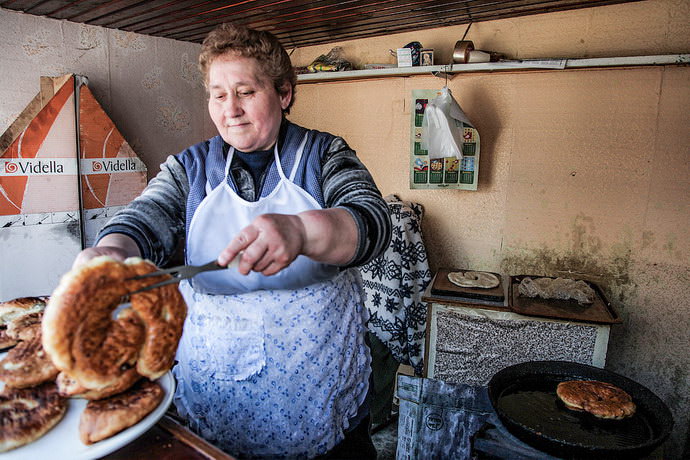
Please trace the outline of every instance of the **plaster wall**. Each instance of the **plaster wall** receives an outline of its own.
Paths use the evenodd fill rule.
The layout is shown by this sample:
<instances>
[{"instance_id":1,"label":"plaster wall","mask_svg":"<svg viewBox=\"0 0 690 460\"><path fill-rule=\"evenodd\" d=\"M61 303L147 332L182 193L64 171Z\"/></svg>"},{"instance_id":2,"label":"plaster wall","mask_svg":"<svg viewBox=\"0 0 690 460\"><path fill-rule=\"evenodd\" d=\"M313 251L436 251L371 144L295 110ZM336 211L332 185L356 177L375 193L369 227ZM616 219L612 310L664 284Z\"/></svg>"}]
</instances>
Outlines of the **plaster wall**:
<instances>
[{"instance_id":1,"label":"plaster wall","mask_svg":"<svg viewBox=\"0 0 690 460\"><path fill-rule=\"evenodd\" d=\"M411 89L440 89L446 81L432 76L405 77L298 85L297 100L290 118L297 123L342 135L371 170L382 192L425 205L423 229L432 269L451 267L496 271L505 275L526 274L558 275L589 279L602 286L624 321L612 327L607 367L649 387L665 400L674 413L676 427L666 447L666 459L686 456L690 402L690 293L690 198L690 69L686 65L633 68L457 74L447 85L481 135L481 154L478 191L409 190L409 150ZM502 52L512 58L633 56L690 52L690 1L644 1L633 3L473 24L467 36L480 49ZM296 65L306 65L335 46L341 46L345 57L357 65L395 62L389 51L415 40L435 50L436 64L449 61L455 41L461 38L467 26L456 26L298 49L291 54Z\"/></svg>"},{"instance_id":2,"label":"plaster wall","mask_svg":"<svg viewBox=\"0 0 690 460\"><path fill-rule=\"evenodd\" d=\"M410 90L442 87L444 80L429 76L299 85L291 119L297 123L343 136L368 166L384 194L392 193L425 206L424 234L432 268L463 267L501 272L505 275L523 273L585 277L601 284L625 321L612 329L607 367L652 388L672 408L677 423L665 455L670 459L690 455L687 444L690 403L690 296L687 291L690 274L689 202L690 192L690 68L669 66L620 69L508 72L458 75L447 83L481 135L482 148L478 191L413 191L408 187ZM213 134L200 78L195 69L198 45L24 15L0 9L0 132L5 129L39 90L39 77L76 73L89 77L91 90L153 175L165 157ZM623 56L690 52L690 2L686 0L652 0L474 24L467 35L479 49L498 51L511 58ZM455 26L293 50L294 65L305 65L337 44L354 64L395 62L389 51L416 39L436 51L436 63L448 62L455 41L461 38L467 26Z\"/></svg>"},{"instance_id":3,"label":"plaster wall","mask_svg":"<svg viewBox=\"0 0 690 460\"><path fill-rule=\"evenodd\" d=\"M473 41L476 49L498 52L511 59L566 58L580 58L688 53L690 2L686 0L646 0L622 4L581 9L483 22L472 24L465 39ZM286 45L294 64L300 66L310 64L318 55L326 53L336 46L340 46L345 57L359 68L368 63L396 63L395 50L412 41L419 41L426 48L433 48L435 65L452 63L452 54L455 43L462 38L468 26L464 24L389 35L293 49Z\"/></svg>"},{"instance_id":4,"label":"plaster wall","mask_svg":"<svg viewBox=\"0 0 690 460\"><path fill-rule=\"evenodd\" d=\"M149 177L159 172L159 165L167 155L177 153L189 145L213 134L214 129L207 113L204 84L196 67L200 45L69 22L43 18L0 9L0 133L5 130L39 91L41 75L54 77L72 73L88 77L90 90L129 143L147 165Z\"/></svg>"}]
</instances>

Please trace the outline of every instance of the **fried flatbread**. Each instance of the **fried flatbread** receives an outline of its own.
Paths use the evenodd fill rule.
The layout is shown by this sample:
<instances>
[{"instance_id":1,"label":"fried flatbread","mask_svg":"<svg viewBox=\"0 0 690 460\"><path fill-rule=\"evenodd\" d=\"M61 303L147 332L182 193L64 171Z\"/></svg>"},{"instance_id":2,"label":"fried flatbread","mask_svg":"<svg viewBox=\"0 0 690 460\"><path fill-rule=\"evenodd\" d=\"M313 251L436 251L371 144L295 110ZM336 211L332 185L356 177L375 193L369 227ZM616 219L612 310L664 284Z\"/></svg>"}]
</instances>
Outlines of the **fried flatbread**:
<instances>
[{"instance_id":1,"label":"fried flatbread","mask_svg":"<svg viewBox=\"0 0 690 460\"><path fill-rule=\"evenodd\" d=\"M58 374L58 370L43 349L40 322L25 329L22 335L26 340L20 341L18 345L12 348L0 362L0 379L10 388L26 388L54 380Z\"/></svg>"},{"instance_id":2,"label":"fried flatbread","mask_svg":"<svg viewBox=\"0 0 690 460\"><path fill-rule=\"evenodd\" d=\"M142 378L138 383L125 392L103 399L89 402L81 416L79 427L80 438L83 443L88 445L110 437L137 423L157 407L164 397L164 392L160 384Z\"/></svg>"},{"instance_id":3,"label":"fried flatbread","mask_svg":"<svg viewBox=\"0 0 690 460\"><path fill-rule=\"evenodd\" d=\"M47 297L23 297L0 303L0 324L6 324L19 316L37 311L41 311L45 309Z\"/></svg>"},{"instance_id":4,"label":"fried flatbread","mask_svg":"<svg viewBox=\"0 0 690 460\"><path fill-rule=\"evenodd\" d=\"M25 314L14 319L7 324L7 335L12 338L19 340L29 340L34 333L31 329L31 325L40 324L43 316L43 310Z\"/></svg>"},{"instance_id":5,"label":"fried flatbread","mask_svg":"<svg viewBox=\"0 0 690 460\"><path fill-rule=\"evenodd\" d=\"M133 368L123 373L122 378L117 381L116 384L97 390L91 390L83 386L74 378L67 373L61 372L57 375L56 382L60 395L66 397L90 400L96 400L103 399L122 392L132 386L141 376L135 371L137 370Z\"/></svg>"},{"instance_id":6,"label":"fried flatbread","mask_svg":"<svg viewBox=\"0 0 690 460\"><path fill-rule=\"evenodd\" d=\"M8 335L7 332L7 326L3 325L0 325L0 351L3 351L14 346L18 343L17 339Z\"/></svg>"},{"instance_id":7,"label":"fried flatbread","mask_svg":"<svg viewBox=\"0 0 690 460\"><path fill-rule=\"evenodd\" d=\"M24 316L44 311L46 305L47 297L23 297L0 303L0 351L15 346L19 341L16 334L8 332L9 325L16 323L15 329L18 329L21 321Z\"/></svg>"},{"instance_id":8,"label":"fried flatbread","mask_svg":"<svg viewBox=\"0 0 690 460\"><path fill-rule=\"evenodd\" d=\"M43 342L45 349L58 369L67 373L83 387L93 390L101 390L115 385L124 378L123 373L134 367L140 375L153 379L159 378L171 368L184 323L187 307L177 287L172 284L143 292L133 293L139 289L170 278L170 275L141 278L136 277L156 271L157 267L152 263L139 258L129 258L123 262L101 255L66 273L51 296L43 321ZM116 317L111 316L122 303L124 297L129 297L129 307L121 309Z\"/></svg>"},{"instance_id":9,"label":"fried flatbread","mask_svg":"<svg viewBox=\"0 0 690 460\"><path fill-rule=\"evenodd\" d=\"M596 417L604 419L622 419L633 415L636 410L636 406L627 392L609 383L598 381L571 380L559 383L556 392L559 399L571 410L582 411L590 413Z\"/></svg>"},{"instance_id":10,"label":"fried flatbread","mask_svg":"<svg viewBox=\"0 0 690 460\"><path fill-rule=\"evenodd\" d=\"M0 452L7 451L24 445L34 441L42 436L58 423L64 415L67 409L67 400L59 396L55 384L47 383L37 387L22 389L15 389L5 388L0 394Z\"/></svg>"}]
</instances>

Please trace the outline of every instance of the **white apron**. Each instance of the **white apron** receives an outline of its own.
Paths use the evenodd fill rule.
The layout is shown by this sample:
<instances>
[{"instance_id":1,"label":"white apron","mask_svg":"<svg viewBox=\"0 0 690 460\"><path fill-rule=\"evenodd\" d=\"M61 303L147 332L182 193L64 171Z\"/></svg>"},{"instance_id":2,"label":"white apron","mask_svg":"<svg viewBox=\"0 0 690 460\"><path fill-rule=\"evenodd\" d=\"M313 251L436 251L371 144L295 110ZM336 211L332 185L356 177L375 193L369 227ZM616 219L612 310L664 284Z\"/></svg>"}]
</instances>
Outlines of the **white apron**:
<instances>
[{"instance_id":1,"label":"white apron","mask_svg":"<svg viewBox=\"0 0 690 460\"><path fill-rule=\"evenodd\" d=\"M190 308L177 354L179 364L173 369L178 381L175 400L178 411L197 433L231 454L259 458L306 458L325 453L343 439L343 432L366 396L370 369L369 349L364 342L367 314L363 304L361 281L356 270L338 272L337 268L301 256L277 276L268 277L255 273L245 278L234 269L212 273L208 277L197 276L191 284L184 282L179 286ZM228 153L225 180L207 195L192 217L187 244L187 263L200 264L213 260L234 236L257 216L266 213L292 214L321 207L308 193L292 182L306 139L306 135L297 153L289 180L284 174L276 147L275 160L281 180L269 195L254 202L245 201L228 185L227 178L234 149Z\"/></svg>"}]
</instances>

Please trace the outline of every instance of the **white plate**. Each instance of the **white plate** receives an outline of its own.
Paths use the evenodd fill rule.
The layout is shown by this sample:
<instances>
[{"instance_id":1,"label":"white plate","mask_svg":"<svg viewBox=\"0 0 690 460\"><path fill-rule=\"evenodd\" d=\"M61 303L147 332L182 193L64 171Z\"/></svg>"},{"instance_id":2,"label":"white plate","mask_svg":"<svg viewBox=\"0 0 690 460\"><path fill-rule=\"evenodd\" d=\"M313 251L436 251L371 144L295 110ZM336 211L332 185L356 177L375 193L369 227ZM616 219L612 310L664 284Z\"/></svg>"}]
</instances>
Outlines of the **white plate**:
<instances>
[{"instance_id":1,"label":"white plate","mask_svg":"<svg viewBox=\"0 0 690 460\"><path fill-rule=\"evenodd\" d=\"M29 444L0 454L0 460L12 460L43 459L58 460L63 459L76 460L95 459L106 455L128 444L144 433L156 423L166 412L172 401L175 385L173 375L169 371L157 381L164 390L164 398L154 411L149 414L137 424L109 438L88 446L80 442L78 428L81 414L88 402L84 399L69 399L68 404L68 409L63 419L42 437Z\"/></svg>"}]
</instances>

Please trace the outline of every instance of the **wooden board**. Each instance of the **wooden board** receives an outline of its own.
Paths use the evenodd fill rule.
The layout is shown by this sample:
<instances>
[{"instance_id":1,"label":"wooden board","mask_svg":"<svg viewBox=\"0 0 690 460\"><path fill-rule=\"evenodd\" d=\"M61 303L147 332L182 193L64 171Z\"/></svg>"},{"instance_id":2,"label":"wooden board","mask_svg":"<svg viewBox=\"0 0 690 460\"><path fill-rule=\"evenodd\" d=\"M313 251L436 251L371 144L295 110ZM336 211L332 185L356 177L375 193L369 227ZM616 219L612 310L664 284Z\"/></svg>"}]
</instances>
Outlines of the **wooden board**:
<instances>
[{"instance_id":1,"label":"wooden board","mask_svg":"<svg viewBox=\"0 0 690 460\"><path fill-rule=\"evenodd\" d=\"M516 313L532 316L544 317L567 320L607 324L618 323L622 321L600 288L594 283L584 280L596 293L595 301L591 304L580 304L575 300L547 299L526 297L519 294L519 283L528 276L533 279L542 278L556 278L552 277L522 275L510 276L509 303L509 308Z\"/></svg>"},{"instance_id":2,"label":"wooden board","mask_svg":"<svg viewBox=\"0 0 690 460\"><path fill-rule=\"evenodd\" d=\"M480 300L495 302L503 302L505 298L504 290L501 275L496 273L491 273L499 278L499 284L497 287L488 289L482 288L469 288L458 286L448 280L448 273L453 272L467 272L471 270L440 268L435 278L430 291L431 295L440 297L447 296L455 298L462 298Z\"/></svg>"},{"instance_id":3,"label":"wooden board","mask_svg":"<svg viewBox=\"0 0 690 460\"><path fill-rule=\"evenodd\" d=\"M166 415L153 427L132 443L106 456L102 460L138 460L161 459L172 460L176 459L193 460L234 460L234 458L209 443L181 425L171 417Z\"/></svg>"}]
</instances>

